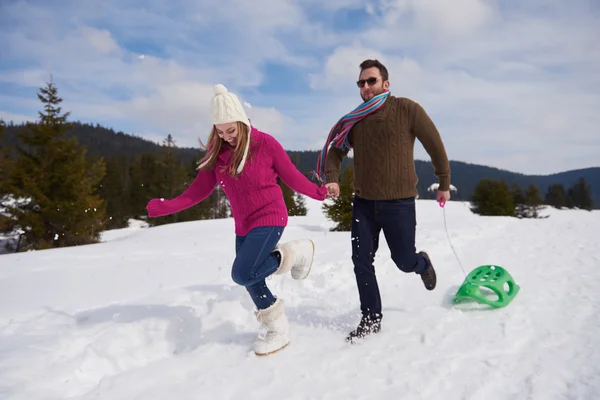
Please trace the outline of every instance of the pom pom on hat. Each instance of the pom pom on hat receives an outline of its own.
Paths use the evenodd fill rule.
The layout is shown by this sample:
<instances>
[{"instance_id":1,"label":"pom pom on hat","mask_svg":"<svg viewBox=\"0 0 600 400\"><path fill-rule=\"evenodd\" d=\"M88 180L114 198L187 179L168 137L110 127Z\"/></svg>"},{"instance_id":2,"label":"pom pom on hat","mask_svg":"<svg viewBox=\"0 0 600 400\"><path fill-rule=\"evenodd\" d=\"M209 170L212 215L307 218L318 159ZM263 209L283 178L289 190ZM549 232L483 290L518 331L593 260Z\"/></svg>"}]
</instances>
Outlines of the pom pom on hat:
<instances>
[{"instance_id":1,"label":"pom pom on hat","mask_svg":"<svg viewBox=\"0 0 600 400\"><path fill-rule=\"evenodd\" d=\"M214 85L214 96L211 102L212 122L214 124L230 123L239 121L245 124L250 128L250 123L244 109L237 96L233 93L228 91L226 87L221 84Z\"/></svg>"},{"instance_id":2,"label":"pom pom on hat","mask_svg":"<svg viewBox=\"0 0 600 400\"><path fill-rule=\"evenodd\" d=\"M228 92L227 88L224 85L220 84L216 84L214 88L214 94L215 96L227 93Z\"/></svg>"}]
</instances>

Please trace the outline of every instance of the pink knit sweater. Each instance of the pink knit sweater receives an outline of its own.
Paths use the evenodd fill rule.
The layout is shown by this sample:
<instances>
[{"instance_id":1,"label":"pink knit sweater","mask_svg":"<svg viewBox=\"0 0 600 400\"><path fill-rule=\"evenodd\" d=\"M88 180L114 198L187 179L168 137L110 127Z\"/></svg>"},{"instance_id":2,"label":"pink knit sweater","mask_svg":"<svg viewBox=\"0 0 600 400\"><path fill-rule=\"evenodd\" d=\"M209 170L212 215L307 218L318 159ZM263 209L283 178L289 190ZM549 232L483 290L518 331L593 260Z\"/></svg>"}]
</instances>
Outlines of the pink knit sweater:
<instances>
[{"instance_id":1,"label":"pink knit sweater","mask_svg":"<svg viewBox=\"0 0 600 400\"><path fill-rule=\"evenodd\" d=\"M236 179L222 172L222 167L226 166L232 155L232 149L228 146L223 146L213 171L200 171L191 185L179 196L171 200L161 199L153 199L148 203L147 208L150 217L157 217L176 213L193 206L206 199L214 190L218 182L228 198L235 222L235 235L245 236L251 229L261 226L287 226L288 215L282 192L276 180L278 176L293 190L317 200L325 200L327 191L326 187L319 187L298 171L278 141L270 135L260 131L253 127L251 132L250 154L242 172Z\"/></svg>"}]
</instances>

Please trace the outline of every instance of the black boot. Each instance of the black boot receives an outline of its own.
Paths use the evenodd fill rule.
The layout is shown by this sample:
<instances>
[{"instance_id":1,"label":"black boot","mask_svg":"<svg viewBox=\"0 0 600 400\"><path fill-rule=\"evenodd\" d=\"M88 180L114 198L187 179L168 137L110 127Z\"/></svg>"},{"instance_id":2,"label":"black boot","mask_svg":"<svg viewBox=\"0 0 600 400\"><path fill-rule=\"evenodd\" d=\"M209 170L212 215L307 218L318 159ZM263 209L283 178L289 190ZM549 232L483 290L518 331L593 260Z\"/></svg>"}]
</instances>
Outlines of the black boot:
<instances>
[{"instance_id":1,"label":"black boot","mask_svg":"<svg viewBox=\"0 0 600 400\"><path fill-rule=\"evenodd\" d=\"M355 343L356 341L364 338L372 333L376 333L380 331L381 325L382 313L369 313L363 315L357 329L353 331L347 336L346 341L350 343Z\"/></svg>"},{"instance_id":2,"label":"black boot","mask_svg":"<svg viewBox=\"0 0 600 400\"><path fill-rule=\"evenodd\" d=\"M426 289L431 291L436 287L437 279L435 270L433 266L427 253L423 251L417 253L424 257L426 261L428 266L426 270L421 274L421 278Z\"/></svg>"}]
</instances>

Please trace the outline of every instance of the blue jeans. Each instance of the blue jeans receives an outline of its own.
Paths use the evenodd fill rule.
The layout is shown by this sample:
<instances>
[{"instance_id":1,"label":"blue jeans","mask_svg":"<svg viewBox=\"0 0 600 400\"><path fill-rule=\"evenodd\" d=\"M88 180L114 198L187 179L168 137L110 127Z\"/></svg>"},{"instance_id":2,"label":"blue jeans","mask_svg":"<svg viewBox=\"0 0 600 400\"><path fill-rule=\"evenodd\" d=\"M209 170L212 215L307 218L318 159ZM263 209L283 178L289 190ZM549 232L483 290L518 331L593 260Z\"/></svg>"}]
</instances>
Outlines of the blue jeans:
<instances>
[{"instance_id":1,"label":"blue jeans","mask_svg":"<svg viewBox=\"0 0 600 400\"><path fill-rule=\"evenodd\" d=\"M233 264L231 274L234 282L246 288L255 304L258 309L266 309L275 302L275 298L266 285L265 279L279 269L280 259L279 252L272 252L279 241L284 230L284 227L268 227L260 227L253 229L245 236L236 236L236 257Z\"/></svg>"},{"instance_id":2,"label":"blue jeans","mask_svg":"<svg viewBox=\"0 0 600 400\"><path fill-rule=\"evenodd\" d=\"M415 199L411 198L379 201L368 200L355 197L353 202L352 239L352 257L361 306L362 313L381 313L382 308L380 295L374 267L374 258L379 246L379 236L382 229L391 252L391 258L399 269L404 272L421 274L427 269L428 263L424 257L416 253L415 242L416 220Z\"/></svg>"}]
</instances>

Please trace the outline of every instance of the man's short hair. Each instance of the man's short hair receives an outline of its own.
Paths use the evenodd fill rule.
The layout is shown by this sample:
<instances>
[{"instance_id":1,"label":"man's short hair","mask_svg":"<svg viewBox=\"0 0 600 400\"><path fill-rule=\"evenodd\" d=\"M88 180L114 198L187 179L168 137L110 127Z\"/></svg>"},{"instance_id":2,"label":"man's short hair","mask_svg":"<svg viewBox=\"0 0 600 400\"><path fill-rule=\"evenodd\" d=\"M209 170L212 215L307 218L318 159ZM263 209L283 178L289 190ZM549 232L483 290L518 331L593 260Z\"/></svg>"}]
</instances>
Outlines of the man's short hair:
<instances>
[{"instance_id":1,"label":"man's short hair","mask_svg":"<svg viewBox=\"0 0 600 400\"><path fill-rule=\"evenodd\" d=\"M362 71L369 68L376 67L380 72L383 81L385 81L389 80L389 76L387 68L379 61L376 59L367 59L360 64L361 73L363 72Z\"/></svg>"}]
</instances>

